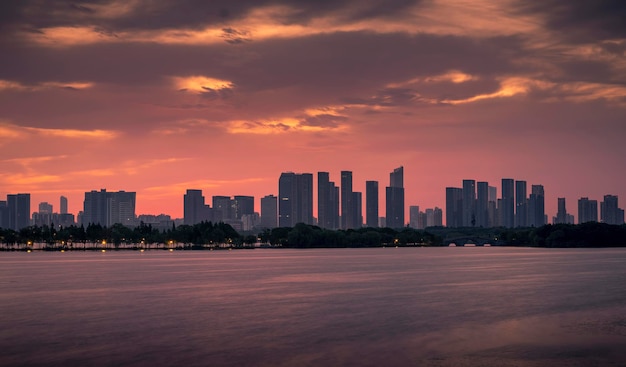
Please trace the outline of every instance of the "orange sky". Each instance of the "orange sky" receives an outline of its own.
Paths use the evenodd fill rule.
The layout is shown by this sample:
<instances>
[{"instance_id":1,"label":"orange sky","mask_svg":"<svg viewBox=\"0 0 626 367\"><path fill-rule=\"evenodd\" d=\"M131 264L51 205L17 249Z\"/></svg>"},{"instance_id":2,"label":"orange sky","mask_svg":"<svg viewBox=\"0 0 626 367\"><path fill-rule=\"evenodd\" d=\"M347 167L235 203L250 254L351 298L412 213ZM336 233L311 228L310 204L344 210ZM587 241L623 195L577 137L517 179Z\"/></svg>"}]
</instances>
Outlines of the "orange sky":
<instances>
[{"instance_id":1,"label":"orange sky","mask_svg":"<svg viewBox=\"0 0 626 367\"><path fill-rule=\"evenodd\" d=\"M445 186L460 186L463 178L490 182L500 190L500 179L507 177L545 186L547 215L555 215L557 197L567 197L568 211L576 215L578 198L585 196L601 201L604 194L616 194L626 201L626 144L626 29L621 20L626 12L621 2L601 1L585 4L548 0L532 6L523 1L269 1L134 1L10 2L0 5L0 150L0 199L10 193L31 192L31 212L41 200L51 202L58 212L59 195L68 196L71 213L81 210L85 190L137 191L137 214L165 214L182 217L182 197L187 188L202 189L209 203L212 195L254 195L257 199L268 194L277 195L278 177L282 171L308 172L329 171L336 184L341 170L353 170L355 191L364 191L365 180L380 180L382 209L391 169L404 165L407 205L445 208Z\"/></svg>"}]
</instances>

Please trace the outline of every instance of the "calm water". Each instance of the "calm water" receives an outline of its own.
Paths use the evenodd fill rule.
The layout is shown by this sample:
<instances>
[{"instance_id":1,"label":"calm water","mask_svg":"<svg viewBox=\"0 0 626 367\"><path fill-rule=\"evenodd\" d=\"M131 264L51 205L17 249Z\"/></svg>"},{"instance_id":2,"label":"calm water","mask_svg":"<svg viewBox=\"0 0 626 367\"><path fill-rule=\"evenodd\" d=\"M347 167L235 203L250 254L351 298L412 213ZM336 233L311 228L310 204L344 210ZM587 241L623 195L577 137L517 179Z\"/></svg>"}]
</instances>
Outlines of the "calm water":
<instances>
[{"instance_id":1,"label":"calm water","mask_svg":"<svg viewBox=\"0 0 626 367\"><path fill-rule=\"evenodd\" d=\"M549 249L479 248L399 248L310 250L244 250L238 251L63 253L0 253L0 366L461 366L626 366L626 249L547 250Z\"/></svg>"}]
</instances>

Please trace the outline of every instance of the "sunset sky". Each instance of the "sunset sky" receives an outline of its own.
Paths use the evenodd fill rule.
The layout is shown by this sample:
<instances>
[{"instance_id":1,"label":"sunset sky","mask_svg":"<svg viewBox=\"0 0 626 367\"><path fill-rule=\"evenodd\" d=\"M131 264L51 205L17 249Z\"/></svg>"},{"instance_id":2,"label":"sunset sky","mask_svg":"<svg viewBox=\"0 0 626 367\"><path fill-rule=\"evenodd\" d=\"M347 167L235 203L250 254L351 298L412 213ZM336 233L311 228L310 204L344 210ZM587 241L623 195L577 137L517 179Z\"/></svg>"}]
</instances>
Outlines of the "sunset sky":
<instances>
[{"instance_id":1,"label":"sunset sky","mask_svg":"<svg viewBox=\"0 0 626 367\"><path fill-rule=\"evenodd\" d=\"M384 188L394 167L404 166L407 214L409 205L445 208L445 186L460 186L463 179L486 181L499 188L503 177L545 186L547 216L555 215L557 197L567 197L568 212L577 214L577 199L585 195L600 202L605 194L619 195L622 209L626 202L626 1L357 0L323 1L214 0L0 1L0 201L9 193L31 192L31 212L44 200L59 210L59 195L68 196L70 213L81 211L85 190L137 191L137 214L167 214L181 218L185 189L202 189L209 203L212 195L254 195L258 212L260 196L278 193L278 177L282 171L309 172L327 171L337 184L342 170L353 170L354 191L365 191L365 180L380 180L380 215L384 217Z\"/></svg>"}]
</instances>

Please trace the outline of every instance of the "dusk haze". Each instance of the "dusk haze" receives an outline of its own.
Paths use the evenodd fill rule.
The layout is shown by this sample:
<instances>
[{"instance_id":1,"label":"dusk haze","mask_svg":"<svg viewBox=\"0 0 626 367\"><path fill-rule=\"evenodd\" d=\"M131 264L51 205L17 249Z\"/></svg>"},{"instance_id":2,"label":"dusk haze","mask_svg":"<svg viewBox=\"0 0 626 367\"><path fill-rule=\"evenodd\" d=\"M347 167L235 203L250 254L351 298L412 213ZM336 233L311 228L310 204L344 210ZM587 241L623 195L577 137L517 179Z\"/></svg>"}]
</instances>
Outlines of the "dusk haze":
<instances>
[{"instance_id":1,"label":"dusk haze","mask_svg":"<svg viewBox=\"0 0 626 367\"><path fill-rule=\"evenodd\" d=\"M626 75L624 4L620 1L532 2L510 1L2 1L0 11L0 194L30 192L32 203L52 202L58 212L58 196L66 196L70 213L80 212L85 192L103 189L137 192L137 214L167 214L182 219L185 190L201 189L206 196L254 195L256 209L264 195L278 195L278 179L282 172L327 172L339 186L342 171L353 171L353 191L365 193L365 181L380 181L380 207L385 208L385 188L390 170L403 165L406 223L410 204L426 208L445 207L445 187L458 186L464 178L488 182L499 189L503 177L544 185L547 217L557 215L557 197L565 197L572 208L581 196L599 200L608 193L626 199L625 143Z\"/></svg>"}]
</instances>

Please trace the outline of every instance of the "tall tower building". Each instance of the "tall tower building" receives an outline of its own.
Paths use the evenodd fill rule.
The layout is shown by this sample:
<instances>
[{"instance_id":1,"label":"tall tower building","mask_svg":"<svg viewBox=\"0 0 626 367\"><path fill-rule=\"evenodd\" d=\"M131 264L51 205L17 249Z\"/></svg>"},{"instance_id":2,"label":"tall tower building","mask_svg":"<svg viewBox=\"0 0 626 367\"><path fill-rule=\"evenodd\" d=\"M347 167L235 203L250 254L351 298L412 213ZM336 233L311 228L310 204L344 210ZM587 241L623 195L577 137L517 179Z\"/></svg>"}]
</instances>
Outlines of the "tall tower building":
<instances>
[{"instance_id":1,"label":"tall tower building","mask_svg":"<svg viewBox=\"0 0 626 367\"><path fill-rule=\"evenodd\" d=\"M601 218L602 222L609 224L619 225L624 224L624 210L618 207L618 196L614 195L605 195L602 203L601 201Z\"/></svg>"},{"instance_id":2,"label":"tall tower building","mask_svg":"<svg viewBox=\"0 0 626 367\"><path fill-rule=\"evenodd\" d=\"M446 227L452 228L461 227L463 224L463 188L447 187L446 190Z\"/></svg>"},{"instance_id":3,"label":"tall tower building","mask_svg":"<svg viewBox=\"0 0 626 367\"><path fill-rule=\"evenodd\" d=\"M462 189L463 189L462 206L462 225L465 227L472 227L476 225L476 216L475 212L476 204L476 195L475 180L463 180L463 184Z\"/></svg>"},{"instance_id":4,"label":"tall tower building","mask_svg":"<svg viewBox=\"0 0 626 367\"><path fill-rule=\"evenodd\" d=\"M493 186L488 186L488 227L495 227L500 226L498 213L497 208L497 201L498 203L497 194L497 188Z\"/></svg>"},{"instance_id":5,"label":"tall tower building","mask_svg":"<svg viewBox=\"0 0 626 367\"><path fill-rule=\"evenodd\" d=\"M379 205L379 196L378 181L366 181L366 227L378 227Z\"/></svg>"},{"instance_id":6,"label":"tall tower building","mask_svg":"<svg viewBox=\"0 0 626 367\"><path fill-rule=\"evenodd\" d=\"M8 206L7 201L0 201L0 228L4 228L9 229L9 210Z\"/></svg>"},{"instance_id":7,"label":"tall tower building","mask_svg":"<svg viewBox=\"0 0 626 367\"><path fill-rule=\"evenodd\" d=\"M489 198L488 182L477 182L477 188L476 211L476 226L485 228L489 226L489 214L488 210Z\"/></svg>"},{"instance_id":8,"label":"tall tower building","mask_svg":"<svg viewBox=\"0 0 626 367\"><path fill-rule=\"evenodd\" d=\"M277 197L273 195L267 195L261 199L261 217L260 219L262 228L266 228L270 229L274 228L278 226L278 216Z\"/></svg>"},{"instance_id":9,"label":"tall tower building","mask_svg":"<svg viewBox=\"0 0 626 367\"><path fill-rule=\"evenodd\" d=\"M598 222L598 209L597 200L589 200L588 197L583 197L578 200L578 224L589 222Z\"/></svg>"},{"instance_id":10,"label":"tall tower building","mask_svg":"<svg viewBox=\"0 0 626 367\"><path fill-rule=\"evenodd\" d=\"M17 231L30 225L30 193L19 193L17 194L11 194L7 195L8 219L9 228Z\"/></svg>"},{"instance_id":11,"label":"tall tower building","mask_svg":"<svg viewBox=\"0 0 626 367\"><path fill-rule=\"evenodd\" d=\"M363 225L362 204L362 193L360 192L353 192L353 200L355 212L355 228L361 228Z\"/></svg>"},{"instance_id":12,"label":"tall tower building","mask_svg":"<svg viewBox=\"0 0 626 367\"><path fill-rule=\"evenodd\" d=\"M355 217L356 211L354 207L353 199L354 197L353 192L352 171L341 171L341 229L351 229L356 228L356 219Z\"/></svg>"},{"instance_id":13,"label":"tall tower building","mask_svg":"<svg viewBox=\"0 0 626 367\"><path fill-rule=\"evenodd\" d=\"M390 186L386 188L386 223L388 228L403 228L405 224L404 215L404 198L403 175L403 167L402 166L393 170L390 174Z\"/></svg>"},{"instance_id":14,"label":"tall tower building","mask_svg":"<svg viewBox=\"0 0 626 367\"><path fill-rule=\"evenodd\" d=\"M279 179L279 226L284 227L292 227L298 223L313 224L313 176L309 173L298 174L291 172L283 172Z\"/></svg>"},{"instance_id":15,"label":"tall tower building","mask_svg":"<svg viewBox=\"0 0 626 367\"><path fill-rule=\"evenodd\" d=\"M567 224L568 222L568 214L566 210L566 203L565 198L558 198L557 201L558 206L557 207L557 214L554 221L554 224Z\"/></svg>"},{"instance_id":16,"label":"tall tower building","mask_svg":"<svg viewBox=\"0 0 626 367\"><path fill-rule=\"evenodd\" d=\"M514 180L505 178L502 181L502 199L501 218L502 222L501 225L507 228L513 228L515 224L515 208L514 185Z\"/></svg>"},{"instance_id":17,"label":"tall tower building","mask_svg":"<svg viewBox=\"0 0 626 367\"><path fill-rule=\"evenodd\" d=\"M545 200L544 187L541 185L531 185L531 194L528 201L528 226L537 227L542 226L546 224L545 215Z\"/></svg>"},{"instance_id":18,"label":"tall tower building","mask_svg":"<svg viewBox=\"0 0 626 367\"><path fill-rule=\"evenodd\" d=\"M214 220L217 222L225 222L234 219L234 202L232 201L230 196L222 196L218 195L216 196L212 196L212 205Z\"/></svg>"},{"instance_id":19,"label":"tall tower building","mask_svg":"<svg viewBox=\"0 0 626 367\"><path fill-rule=\"evenodd\" d=\"M318 172L318 224L321 228L332 229L331 207L332 205L331 198L332 192L331 185L328 172Z\"/></svg>"},{"instance_id":20,"label":"tall tower building","mask_svg":"<svg viewBox=\"0 0 626 367\"><path fill-rule=\"evenodd\" d=\"M527 220L528 215L527 204L527 181L515 181L516 188L515 197L515 204L516 209L515 216L515 221L516 227L528 227Z\"/></svg>"},{"instance_id":21,"label":"tall tower building","mask_svg":"<svg viewBox=\"0 0 626 367\"><path fill-rule=\"evenodd\" d=\"M64 196L60 196L60 214L68 214L68 201L66 197Z\"/></svg>"},{"instance_id":22,"label":"tall tower building","mask_svg":"<svg viewBox=\"0 0 626 367\"><path fill-rule=\"evenodd\" d=\"M419 225L419 220L420 210L419 206L409 206L409 227L412 228L417 229L421 229Z\"/></svg>"}]
</instances>

